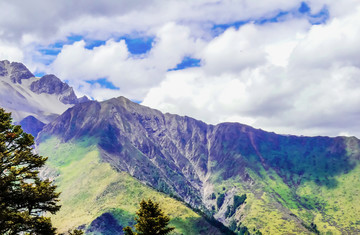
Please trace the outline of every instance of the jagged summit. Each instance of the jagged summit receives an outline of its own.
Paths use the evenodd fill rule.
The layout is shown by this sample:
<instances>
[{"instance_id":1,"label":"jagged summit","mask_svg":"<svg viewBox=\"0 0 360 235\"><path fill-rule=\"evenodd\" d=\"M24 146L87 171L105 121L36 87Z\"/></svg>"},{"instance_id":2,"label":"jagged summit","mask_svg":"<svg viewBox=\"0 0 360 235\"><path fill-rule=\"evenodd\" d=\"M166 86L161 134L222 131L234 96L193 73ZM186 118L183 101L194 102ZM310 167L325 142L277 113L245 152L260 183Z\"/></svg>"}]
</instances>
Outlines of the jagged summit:
<instances>
[{"instance_id":1,"label":"jagged summit","mask_svg":"<svg viewBox=\"0 0 360 235\"><path fill-rule=\"evenodd\" d=\"M80 102L76 95L75 94L72 87L71 87L66 83L62 82L59 78L52 74L48 75L45 75L38 80L34 81L30 86L31 91L35 92L36 94L40 94L42 93L59 95L59 99L62 103L67 104L76 104ZM82 98L82 102L87 101Z\"/></svg>"},{"instance_id":2,"label":"jagged summit","mask_svg":"<svg viewBox=\"0 0 360 235\"><path fill-rule=\"evenodd\" d=\"M69 89L72 88L66 83L62 82L59 78L52 74L48 74L50 75L45 75L38 80L33 82L31 85L30 89L34 92L38 94L42 93L55 94L60 94L65 92Z\"/></svg>"},{"instance_id":3,"label":"jagged summit","mask_svg":"<svg viewBox=\"0 0 360 235\"><path fill-rule=\"evenodd\" d=\"M62 113L68 108L78 103L89 100L85 97L78 99L70 86L62 81L54 75L46 75L40 78L35 77L22 63L12 62L5 60L0 62L0 106L11 112L15 122L20 123L25 118L31 116L41 123L47 123L53 120L57 116Z\"/></svg>"},{"instance_id":4,"label":"jagged summit","mask_svg":"<svg viewBox=\"0 0 360 235\"><path fill-rule=\"evenodd\" d=\"M21 81L24 79L28 79L35 76L26 68L26 66L21 63L15 62L11 62L11 63L7 60L3 60L5 61L0 61L0 76L5 77L7 77L8 76L13 83L17 83L21 84Z\"/></svg>"}]
</instances>

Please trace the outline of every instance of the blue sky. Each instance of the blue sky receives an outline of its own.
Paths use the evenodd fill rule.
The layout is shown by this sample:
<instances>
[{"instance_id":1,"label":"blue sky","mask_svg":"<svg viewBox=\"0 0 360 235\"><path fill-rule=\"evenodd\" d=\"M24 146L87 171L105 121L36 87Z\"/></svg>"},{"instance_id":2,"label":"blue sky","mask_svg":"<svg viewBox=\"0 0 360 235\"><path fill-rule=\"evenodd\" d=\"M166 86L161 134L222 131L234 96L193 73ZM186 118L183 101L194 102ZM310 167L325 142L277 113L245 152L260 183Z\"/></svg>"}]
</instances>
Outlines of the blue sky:
<instances>
[{"instance_id":1,"label":"blue sky","mask_svg":"<svg viewBox=\"0 0 360 235\"><path fill-rule=\"evenodd\" d=\"M255 18L251 18L246 20L231 22L224 24L214 24L213 27L214 34L217 35L231 27L238 28L253 21L256 24L260 24L273 23L286 20L286 18L290 17L307 18L311 24L325 24L329 17L329 13L325 4L320 11L315 13L311 13L311 9L309 5L305 2L301 2L300 5L295 6L295 8L287 11L274 11L270 16Z\"/></svg>"},{"instance_id":2,"label":"blue sky","mask_svg":"<svg viewBox=\"0 0 360 235\"><path fill-rule=\"evenodd\" d=\"M115 37L110 37L104 40L98 39L94 39L85 35L75 34L67 36L65 40L60 40L46 46L38 50L42 54L44 58L48 58L43 63L47 65L51 64L56 58L61 51L64 45L71 45L76 42L81 41L85 41L85 49L92 50L97 47L104 46L109 39L112 39L117 42L124 40L129 52L132 56L140 56L150 51L154 43L155 37L154 35L135 35L138 33L133 33L133 35L129 34ZM251 23L260 25L285 21L290 17L293 18L305 18L312 24L325 24L329 17L329 13L325 4L318 12L312 13L309 5L305 2L300 2L299 4L295 5L293 9L288 9L287 11L277 10L273 11L269 16L264 17L250 18L245 20L230 22L223 24L212 23L211 32L212 38L220 35L229 28L233 28L238 29L242 26ZM167 70L170 71L180 70L192 67L200 67L201 60L190 56L184 56L181 62L174 67ZM93 80L87 80L86 82L93 85L97 83L101 85L101 87L115 90L119 90L119 88L105 78L98 78ZM42 76L46 73L41 71L34 73L38 76Z\"/></svg>"},{"instance_id":3,"label":"blue sky","mask_svg":"<svg viewBox=\"0 0 360 235\"><path fill-rule=\"evenodd\" d=\"M155 1L149 0L127 1L107 0L100 3L94 0L83 1L72 1L72 9L60 1L31 0L26 2L15 0L10 2L0 2L2 13L0 17L0 59L23 62L37 76L51 73L68 82L79 96L86 95L100 101L121 95L143 104L160 110L194 117L213 124L226 121L240 122L260 128L286 134L321 135L360 135L360 127L357 123L360 113L356 108L360 103L357 79L360 75L359 61L360 47L358 41L360 34L360 2L352 0L337 1L317 0L276 0L270 1L245 0ZM41 9L54 9L45 11Z\"/></svg>"}]
</instances>

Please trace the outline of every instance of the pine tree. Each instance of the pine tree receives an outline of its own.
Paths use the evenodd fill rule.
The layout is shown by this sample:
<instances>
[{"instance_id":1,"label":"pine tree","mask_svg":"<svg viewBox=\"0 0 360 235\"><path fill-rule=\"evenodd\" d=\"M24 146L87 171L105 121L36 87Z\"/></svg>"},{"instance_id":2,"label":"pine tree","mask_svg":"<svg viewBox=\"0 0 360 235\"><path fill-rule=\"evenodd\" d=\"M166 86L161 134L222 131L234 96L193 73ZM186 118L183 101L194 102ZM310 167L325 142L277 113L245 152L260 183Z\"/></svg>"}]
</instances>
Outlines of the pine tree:
<instances>
[{"instance_id":1,"label":"pine tree","mask_svg":"<svg viewBox=\"0 0 360 235\"><path fill-rule=\"evenodd\" d=\"M21 233L38 234L55 234L55 228L52 226L50 218L45 216L46 212L54 213L60 209L58 202L59 193L55 192L56 187L48 180L43 180L38 177L38 169L42 167L47 159L34 153L32 147L34 143L34 138L30 134L24 133L20 126L12 124L11 114L6 112L0 108L0 234L17 234Z\"/></svg>"},{"instance_id":2,"label":"pine tree","mask_svg":"<svg viewBox=\"0 0 360 235\"><path fill-rule=\"evenodd\" d=\"M68 231L68 234L71 235L83 235L84 233L84 231L83 230L76 229Z\"/></svg>"},{"instance_id":3,"label":"pine tree","mask_svg":"<svg viewBox=\"0 0 360 235\"><path fill-rule=\"evenodd\" d=\"M131 235L135 234L142 235L165 235L169 233L175 229L174 227L167 227L169 223L170 219L166 214L165 216L163 212L160 208L158 203L154 203L150 198L148 201L142 200L140 203L140 209L136 212L137 216L135 219L137 223L135 227L138 232L133 232L131 228L127 227L123 229L126 235Z\"/></svg>"}]
</instances>

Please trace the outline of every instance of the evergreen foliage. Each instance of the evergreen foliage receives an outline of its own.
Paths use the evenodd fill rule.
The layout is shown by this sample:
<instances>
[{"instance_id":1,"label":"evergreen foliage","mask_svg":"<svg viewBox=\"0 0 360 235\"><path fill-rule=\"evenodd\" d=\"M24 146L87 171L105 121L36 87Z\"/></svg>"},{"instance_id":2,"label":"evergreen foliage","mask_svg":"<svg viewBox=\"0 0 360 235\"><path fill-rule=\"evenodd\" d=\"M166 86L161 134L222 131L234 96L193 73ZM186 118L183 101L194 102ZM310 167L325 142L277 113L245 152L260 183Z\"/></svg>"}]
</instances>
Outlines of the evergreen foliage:
<instances>
[{"instance_id":1,"label":"evergreen foliage","mask_svg":"<svg viewBox=\"0 0 360 235\"><path fill-rule=\"evenodd\" d=\"M242 226L238 227L238 234L243 235L250 235L250 233L247 227L245 226Z\"/></svg>"},{"instance_id":2,"label":"evergreen foliage","mask_svg":"<svg viewBox=\"0 0 360 235\"><path fill-rule=\"evenodd\" d=\"M75 229L73 230L68 232L69 234L70 235L82 235L85 233L81 230Z\"/></svg>"},{"instance_id":3,"label":"evergreen foliage","mask_svg":"<svg viewBox=\"0 0 360 235\"><path fill-rule=\"evenodd\" d=\"M246 194L244 194L240 196L236 195L234 196L233 201L233 205L229 205L228 204L227 209L225 213L225 216L226 218L231 217L235 213L237 208L244 203L247 197L246 198Z\"/></svg>"},{"instance_id":4,"label":"evergreen foliage","mask_svg":"<svg viewBox=\"0 0 360 235\"><path fill-rule=\"evenodd\" d=\"M310 231L316 234L320 234L320 232L317 228L317 225L315 223L311 223L310 226L306 225L307 224L302 223L303 226Z\"/></svg>"},{"instance_id":5,"label":"evergreen foliage","mask_svg":"<svg viewBox=\"0 0 360 235\"><path fill-rule=\"evenodd\" d=\"M233 207L235 206L229 205L228 204L227 209L224 215L225 215L225 218L229 218L230 217L235 213L236 209L236 208Z\"/></svg>"},{"instance_id":6,"label":"evergreen foliage","mask_svg":"<svg viewBox=\"0 0 360 235\"><path fill-rule=\"evenodd\" d=\"M126 235L132 235L136 234L141 235L165 235L169 233L175 229L168 226L170 219L167 215L164 215L163 211L160 209L159 204L154 202L150 199L148 201L142 200L140 203L140 209L136 212L137 216L135 219L137 223L135 227L138 232L133 232L132 229L128 226L123 229Z\"/></svg>"},{"instance_id":7,"label":"evergreen foliage","mask_svg":"<svg viewBox=\"0 0 360 235\"><path fill-rule=\"evenodd\" d=\"M217 199L217 206L219 210L223 204L225 197L225 195L224 194L220 194L218 198Z\"/></svg>"},{"instance_id":8,"label":"evergreen foliage","mask_svg":"<svg viewBox=\"0 0 360 235\"><path fill-rule=\"evenodd\" d=\"M235 231L237 228L236 221L235 220L231 220L229 224L229 229L232 229L230 230Z\"/></svg>"},{"instance_id":9,"label":"evergreen foliage","mask_svg":"<svg viewBox=\"0 0 360 235\"><path fill-rule=\"evenodd\" d=\"M34 138L30 134L24 133L20 126L12 124L11 114L6 112L0 108L0 234L17 234L21 233L38 234L55 234L56 229L52 226L50 218L45 216L46 211L55 214L60 208L58 204L59 193L55 192L56 187L48 180L43 180L38 177L38 169L44 165L47 158L33 153L32 145L34 144Z\"/></svg>"},{"instance_id":10,"label":"evergreen foliage","mask_svg":"<svg viewBox=\"0 0 360 235\"><path fill-rule=\"evenodd\" d=\"M246 194L244 194L240 196L236 195L234 197L234 207L235 209L244 203L247 197Z\"/></svg>"}]
</instances>

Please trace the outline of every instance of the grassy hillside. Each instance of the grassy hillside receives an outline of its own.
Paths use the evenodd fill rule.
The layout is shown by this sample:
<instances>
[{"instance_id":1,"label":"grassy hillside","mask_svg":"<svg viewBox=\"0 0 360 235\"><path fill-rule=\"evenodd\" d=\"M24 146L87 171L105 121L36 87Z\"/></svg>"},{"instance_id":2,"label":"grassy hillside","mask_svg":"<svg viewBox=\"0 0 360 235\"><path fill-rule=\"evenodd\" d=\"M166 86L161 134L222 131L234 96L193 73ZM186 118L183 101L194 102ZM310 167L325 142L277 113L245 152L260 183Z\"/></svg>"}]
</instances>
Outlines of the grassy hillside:
<instances>
[{"instance_id":1,"label":"grassy hillside","mask_svg":"<svg viewBox=\"0 0 360 235\"><path fill-rule=\"evenodd\" d=\"M144 197L159 197L168 213L174 216L173 223L177 223L178 231L188 234L201 232L195 229L199 217L189 216L187 212L176 214L180 209L173 210L172 200L144 185L140 181L166 193L178 196L195 208L200 209L205 213L212 213L216 219L241 235L247 227L252 234L258 229L265 234L360 234L359 208L357 200L359 196L360 152L360 140L355 138L337 137L311 137L283 135L267 132L237 123L223 123L213 126L191 118L168 114L162 114L158 111L134 103L122 97L102 102L89 102L77 105L67 111L53 122L45 126L40 135L41 139L47 135L59 137L63 143L54 138L43 140L39 148L41 153L50 156L49 164L57 178L65 205L62 212L56 217L60 224L73 223L66 227L76 226L82 221L90 229L114 225L113 230L131 222L139 201ZM119 173L112 169L118 169L129 174ZM183 225L189 221L193 221L189 226ZM77 212L72 212L72 207L76 207ZM98 139L88 139L89 135ZM75 218L67 220L70 215Z\"/></svg>"},{"instance_id":2,"label":"grassy hillside","mask_svg":"<svg viewBox=\"0 0 360 235\"><path fill-rule=\"evenodd\" d=\"M139 202L144 198L150 198L160 203L161 208L171 217L171 225L176 227L175 234L218 234L217 230L209 224L200 216L180 202L148 187L133 178L126 173L122 172L117 172L111 168L109 164L100 161L98 149L94 144L96 139L87 139L82 137L82 141L62 143L56 137L45 139L37 148L40 154L49 157L47 162L51 172L49 175L58 175L55 181L61 194L61 200L62 208L56 215L51 217L53 222L60 232L65 232L69 229L79 227L87 229L95 234L99 231L103 234L112 234L111 229L123 227L134 223L135 212L138 208ZM113 220L114 224L109 227L109 221ZM108 224L106 227L101 225L104 221Z\"/></svg>"},{"instance_id":3,"label":"grassy hillside","mask_svg":"<svg viewBox=\"0 0 360 235\"><path fill-rule=\"evenodd\" d=\"M251 157L247 158L248 164L252 168L245 168L249 181L239 177L224 178L222 173L215 174L210 178L215 196L212 202L219 218L223 218L228 206L232 204L232 198L236 195L246 194L247 198L244 204L238 207L234 214L226 218L224 222L236 231L245 226L251 231L259 229L264 234L315 234L317 230L322 234L353 234L359 232L360 226L360 208L357 202L360 191L360 166L357 158L359 151L357 145L353 145L351 139L345 139L346 147L346 164L350 166L348 171L336 174L332 174L324 172L312 172L316 169L311 165L312 171L307 172L306 178L301 178L298 173L286 174L273 168L265 168ZM63 142L53 136L42 141L37 148L41 155L49 156L48 165L50 169L51 175L57 175L56 182L61 192L62 209L58 214L52 217L54 223L61 233L71 228L81 227L86 228L89 234L111 234L125 226L133 224L135 213L142 198L151 198L159 202L166 213L172 218L171 225L176 227L176 234L220 234L217 230L211 226L200 216L181 203L143 184L124 172L117 172L108 164L100 160L96 139L86 138L77 141ZM216 201L222 193L224 197L224 204L217 208ZM298 157L295 151L289 159L293 161L298 161ZM329 164L329 168L337 167Z\"/></svg>"},{"instance_id":4,"label":"grassy hillside","mask_svg":"<svg viewBox=\"0 0 360 235\"><path fill-rule=\"evenodd\" d=\"M235 195L247 194L246 203L236 211L232 217L226 217L225 223L230 225L232 221L238 221L237 226L241 223L251 230L255 228L266 234L319 234L360 234L360 206L358 202L360 195L360 182L359 147L356 138L338 138L337 142L345 144L344 149L337 146L323 150L316 145L300 147L293 150L291 144L283 144L290 150L280 150L276 152L266 148L261 155L271 164L261 164L250 155L247 159L248 166L243 174L249 176L243 177L234 176L226 179L224 171L220 171L211 178L216 196L225 195L224 205L219 210L218 217L222 217L226 207L232 203L230 199ZM345 151L342 155L336 153L340 150ZM277 161L271 166L273 157ZM333 155L328 154L329 149Z\"/></svg>"}]
</instances>

